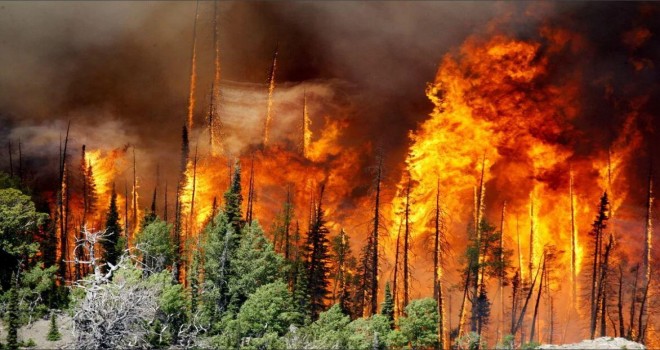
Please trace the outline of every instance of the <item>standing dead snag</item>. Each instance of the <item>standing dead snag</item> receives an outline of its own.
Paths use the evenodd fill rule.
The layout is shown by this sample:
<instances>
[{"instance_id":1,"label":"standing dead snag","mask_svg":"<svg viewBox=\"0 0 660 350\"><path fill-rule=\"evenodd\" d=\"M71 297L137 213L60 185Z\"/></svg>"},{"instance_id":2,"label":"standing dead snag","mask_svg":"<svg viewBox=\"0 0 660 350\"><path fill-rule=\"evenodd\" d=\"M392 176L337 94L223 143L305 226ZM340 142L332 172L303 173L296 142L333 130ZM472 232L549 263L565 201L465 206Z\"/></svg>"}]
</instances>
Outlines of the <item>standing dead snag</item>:
<instances>
[{"instance_id":1,"label":"standing dead snag","mask_svg":"<svg viewBox=\"0 0 660 350\"><path fill-rule=\"evenodd\" d=\"M380 199L382 175L383 158L379 151L377 158L377 165L375 181L376 190L375 197L373 223L371 261L371 281L370 285L371 293L371 313L372 315L377 313L378 303L378 279L379 249L380 207Z\"/></svg>"},{"instance_id":2,"label":"standing dead snag","mask_svg":"<svg viewBox=\"0 0 660 350\"><path fill-rule=\"evenodd\" d=\"M434 297L436 301L438 309L438 333L439 349L449 349L449 342L447 330L447 321L445 309L442 280L443 276L442 255L444 250L442 246L444 239L441 235L441 220L440 197L440 181L439 178L437 184L436 197L435 218L434 223L435 228L434 261Z\"/></svg>"},{"instance_id":3,"label":"standing dead snag","mask_svg":"<svg viewBox=\"0 0 660 350\"><path fill-rule=\"evenodd\" d=\"M187 126L188 130L192 131L194 119L195 96L196 80L196 64L197 28L197 23L199 15L198 11L199 7L199 1L196 1L195 12L193 24L193 38L191 50L191 66L190 77L189 96L188 101Z\"/></svg>"},{"instance_id":4,"label":"standing dead snag","mask_svg":"<svg viewBox=\"0 0 660 350\"><path fill-rule=\"evenodd\" d=\"M599 210L596 219L593 224L592 232L591 233L594 237L593 265L591 279L590 310L590 337L592 340L595 336L596 326L598 318L601 296L600 280L599 277L601 273L602 265L602 256L601 258L602 244L604 231L607 226L608 215L609 211L609 201L606 191L600 199Z\"/></svg>"},{"instance_id":5,"label":"standing dead snag","mask_svg":"<svg viewBox=\"0 0 660 350\"><path fill-rule=\"evenodd\" d=\"M571 169L569 172L569 197L570 201L571 225L571 271L572 301L572 305L573 309L577 309L577 252L576 254L577 246L577 232L575 218L575 203L573 189L573 174Z\"/></svg>"},{"instance_id":6,"label":"standing dead snag","mask_svg":"<svg viewBox=\"0 0 660 350\"><path fill-rule=\"evenodd\" d=\"M408 304L410 299L409 292L410 275L409 266L410 234L410 223L409 219L410 213L410 200L411 180L409 174L406 189L405 209L404 214L405 222L403 250L403 285L404 289L403 300L403 310Z\"/></svg>"},{"instance_id":7,"label":"standing dead snag","mask_svg":"<svg viewBox=\"0 0 660 350\"><path fill-rule=\"evenodd\" d=\"M267 111L264 128L263 137L263 148L267 147L269 140L269 136L270 126L272 122L273 99L273 95L275 86L275 76L277 65L277 58L279 50L279 46L278 44L273 55L272 63L269 76L268 85L268 90Z\"/></svg>"}]
</instances>

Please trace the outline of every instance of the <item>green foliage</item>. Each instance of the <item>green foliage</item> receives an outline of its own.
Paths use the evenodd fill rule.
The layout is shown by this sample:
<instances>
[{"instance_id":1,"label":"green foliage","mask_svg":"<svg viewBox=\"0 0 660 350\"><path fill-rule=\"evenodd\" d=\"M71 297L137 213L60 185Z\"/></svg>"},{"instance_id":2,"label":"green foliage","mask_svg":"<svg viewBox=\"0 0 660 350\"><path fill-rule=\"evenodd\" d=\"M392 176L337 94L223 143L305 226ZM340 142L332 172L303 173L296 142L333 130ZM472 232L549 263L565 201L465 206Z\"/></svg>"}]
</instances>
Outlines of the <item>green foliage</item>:
<instances>
[{"instance_id":1,"label":"green foliage","mask_svg":"<svg viewBox=\"0 0 660 350\"><path fill-rule=\"evenodd\" d=\"M390 323L390 327L394 327L394 300L391 291L389 282L387 282L385 286L384 296L384 300L381 306L381 314L388 319Z\"/></svg>"},{"instance_id":2,"label":"green foliage","mask_svg":"<svg viewBox=\"0 0 660 350\"><path fill-rule=\"evenodd\" d=\"M436 301L431 298L412 300L409 305L405 307L406 317L399 318L399 329L406 342L411 344L414 348L434 346L438 341L437 332L438 323L437 306Z\"/></svg>"},{"instance_id":3,"label":"green foliage","mask_svg":"<svg viewBox=\"0 0 660 350\"><path fill-rule=\"evenodd\" d=\"M296 311L292 301L292 297L286 286L283 282L279 281L259 287L248 299L241 308L237 318L241 338L248 337L252 339L265 337L269 334L275 334L282 337L287 331L290 325L295 324L299 325L302 320L302 315Z\"/></svg>"},{"instance_id":4,"label":"green foliage","mask_svg":"<svg viewBox=\"0 0 660 350\"><path fill-rule=\"evenodd\" d=\"M275 252L271 243L265 236L258 224L254 223L244 228L239 247L231 261L232 267L232 273L227 281L231 298L231 307L236 310L240 308L250 294L254 293L258 287L280 280L283 276L282 272L283 266L283 258Z\"/></svg>"},{"instance_id":5,"label":"green foliage","mask_svg":"<svg viewBox=\"0 0 660 350\"><path fill-rule=\"evenodd\" d=\"M204 266L204 294L200 296L201 301L204 309L204 315L213 326L222 318L222 313L225 312L229 302L229 294L227 281L231 271L231 259L235 254L239 242L238 236L229 225L225 215L222 211L207 225L202 237L204 246L203 256Z\"/></svg>"},{"instance_id":6,"label":"green foliage","mask_svg":"<svg viewBox=\"0 0 660 350\"><path fill-rule=\"evenodd\" d=\"M242 214L241 207L243 198L241 192L241 171L240 164L236 162L234 169L231 185L224 195L225 203L224 211L228 221L237 233L239 233L242 225Z\"/></svg>"},{"instance_id":7,"label":"green foliage","mask_svg":"<svg viewBox=\"0 0 660 350\"><path fill-rule=\"evenodd\" d=\"M32 236L40 225L46 220L47 214L37 212L35 206L30 197L15 188L0 189L0 248L3 252L12 256L16 259L31 257L38 251L38 243L33 242Z\"/></svg>"},{"instance_id":8,"label":"green foliage","mask_svg":"<svg viewBox=\"0 0 660 350\"><path fill-rule=\"evenodd\" d=\"M139 249L142 255L142 259L147 269L153 272L159 272L173 265L176 253L174 248L174 244L170 233L173 226L160 219L155 218L152 222L146 225L136 236L136 245Z\"/></svg>"},{"instance_id":9,"label":"green foliage","mask_svg":"<svg viewBox=\"0 0 660 350\"><path fill-rule=\"evenodd\" d=\"M500 343L497 344L496 349L507 350L514 350L515 346L515 338L512 334L508 334L503 337L503 338Z\"/></svg>"},{"instance_id":10,"label":"green foliage","mask_svg":"<svg viewBox=\"0 0 660 350\"><path fill-rule=\"evenodd\" d=\"M57 323L56 316L54 312L52 312L50 318L50 327L47 336L47 340L50 341L56 341L60 340L62 336L59 330Z\"/></svg>"},{"instance_id":11,"label":"green foliage","mask_svg":"<svg viewBox=\"0 0 660 350\"><path fill-rule=\"evenodd\" d=\"M106 223L105 228L107 233L110 234L105 240L101 241L101 245L103 249L103 256L105 261L112 264L116 264L124 248L125 240L122 240L121 234L122 230L119 219L119 213L117 205L117 195L113 186L113 189L106 218Z\"/></svg>"},{"instance_id":12,"label":"green foliage","mask_svg":"<svg viewBox=\"0 0 660 350\"><path fill-rule=\"evenodd\" d=\"M314 342L315 347L324 349L337 348L347 348L350 333L347 327L350 322L350 318L343 314L338 304L335 304L328 310L319 314L319 318L308 327L308 331Z\"/></svg>"},{"instance_id":13,"label":"green foliage","mask_svg":"<svg viewBox=\"0 0 660 350\"><path fill-rule=\"evenodd\" d=\"M19 312L19 297L16 284L8 292L9 296L9 300L8 307L6 312L7 334L7 349L18 349L19 345L18 340L18 328L20 327ZM14 276L11 277L14 279Z\"/></svg>"},{"instance_id":14,"label":"green foliage","mask_svg":"<svg viewBox=\"0 0 660 350\"><path fill-rule=\"evenodd\" d=\"M305 316L306 320L311 317L309 305L310 295L309 295L307 271L304 266L304 264L299 257L294 263L292 268L293 274L293 301L298 312Z\"/></svg>"},{"instance_id":15,"label":"green foliage","mask_svg":"<svg viewBox=\"0 0 660 350\"><path fill-rule=\"evenodd\" d=\"M308 291L310 295L310 303L309 305L312 319L316 319L321 311L325 310L326 301L330 294L328 277L330 273L329 261L331 257L328 237L329 231L326 225L325 214L322 208L322 202L323 188L322 186L314 220L309 231L306 244L309 250L306 259L308 275Z\"/></svg>"},{"instance_id":16,"label":"green foliage","mask_svg":"<svg viewBox=\"0 0 660 350\"><path fill-rule=\"evenodd\" d=\"M10 188L17 189L21 189L21 185L20 180L18 177L13 177L8 174L4 172L0 172L0 189L6 189Z\"/></svg>"},{"instance_id":17,"label":"green foliage","mask_svg":"<svg viewBox=\"0 0 660 350\"><path fill-rule=\"evenodd\" d=\"M348 326L349 335L348 342L348 348L353 349L362 349L366 350L375 349L386 349L388 345L387 340L391 332L391 323L387 316L376 314L369 318L359 318L351 322Z\"/></svg>"}]
</instances>

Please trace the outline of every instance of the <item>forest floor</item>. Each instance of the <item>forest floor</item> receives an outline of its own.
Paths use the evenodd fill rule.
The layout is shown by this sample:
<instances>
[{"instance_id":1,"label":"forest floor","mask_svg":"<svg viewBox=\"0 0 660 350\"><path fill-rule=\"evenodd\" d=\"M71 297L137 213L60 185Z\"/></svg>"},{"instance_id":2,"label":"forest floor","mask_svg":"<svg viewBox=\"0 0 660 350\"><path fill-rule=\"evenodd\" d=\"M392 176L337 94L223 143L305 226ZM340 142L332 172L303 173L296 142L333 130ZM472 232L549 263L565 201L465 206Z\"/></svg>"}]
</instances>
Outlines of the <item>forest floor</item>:
<instances>
[{"instance_id":1,"label":"forest floor","mask_svg":"<svg viewBox=\"0 0 660 350\"><path fill-rule=\"evenodd\" d=\"M22 342L26 346L31 338L34 345L30 348L37 349L60 349L73 342L72 325L72 320L70 316L65 314L60 314L57 318L57 324L61 335L61 339L57 341L50 341L46 339L50 328L50 321L49 317L42 319L35 320L30 324L19 329L18 336L19 342ZM5 327L0 327L0 342L6 343L7 332Z\"/></svg>"}]
</instances>

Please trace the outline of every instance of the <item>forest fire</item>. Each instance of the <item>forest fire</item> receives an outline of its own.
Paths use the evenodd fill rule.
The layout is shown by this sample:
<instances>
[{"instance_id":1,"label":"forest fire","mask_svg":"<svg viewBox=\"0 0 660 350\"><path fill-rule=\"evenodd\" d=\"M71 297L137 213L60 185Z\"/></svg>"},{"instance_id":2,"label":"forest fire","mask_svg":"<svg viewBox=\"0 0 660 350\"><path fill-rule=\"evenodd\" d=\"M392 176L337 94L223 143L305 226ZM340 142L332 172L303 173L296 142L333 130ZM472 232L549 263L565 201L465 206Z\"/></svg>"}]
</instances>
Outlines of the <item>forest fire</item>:
<instances>
[{"instance_id":1,"label":"forest fire","mask_svg":"<svg viewBox=\"0 0 660 350\"><path fill-rule=\"evenodd\" d=\"M140 92L118 101L103 118L126 113L125 122L98 126L74 115L68 129L46 132L33 122L0 115L7 123L0 132L9 144L5 169L49 216L38 241L53 243L52 260L59 286L75 285L94 270L79 264L93 258L92 250L78 250L89 231L118 230L114 246L99 244L103 255L112 249L135 250L148 231L162 222L173 256L162 267L190 298L191 315L206 293L219 293L215 317L251 299L229 287L208 287L241 264L229 265L232 254L245 249L240 242L261 230L272 248L251 242L250 255L271 249L283 259L282 279L297 304L299 283L306 283L311 321L336 303L352 320L372 317L391 303L392 328L401 331L416 298L432 297L437 317L434 342L442 349L457 348L474 336L489 347L506 342L509 333L513 344L566 342L601 336L623 337L652 346L659 344L655 312L659 306L654 271L658 257L653 229L658 216L653 162L657 162L658 91L656 66L657 26L646 21L659 8L640 6L605 40L571 18L536 19L539 4L504 6L483 30L468 32L434 59L437 70L421 79L415 91L395 91L399 79L382 69L355 85L334 74L364 70L363 62L313 69L314 59L296 61L288 35L273 48L260 42L258 69L235 58L242 45L219 47L233 33L223 25L225 5L243 16L266 5L230 5L195 3L184 40L190 57L177 58L177 86L171 89L176 117L142 121L130 104L152 106ZM34 164L51 164L59 136L59 172L38 169ZM205 265L218 246L224 249L212 264L231 266L219 273ZM415 116L414 123L387 119L401 110ZM0 100L0 113L19 114L22 110ZM617 50L616 64L602 56L614 46ZM16 156L12 144L17 139L28 146ZM91 120L101 102L80 113ZM394 335L389 346L415 345L412 339L400 344ZM147 265L153 257L141 252L139 263ZM91 97L72 94L70 105ZM104 94L103 79L98 79L95 93ZM523 20L510 19L516 11L526 12ZM222 231L221 244L212 240Z\"/></svg>"}]
</instances>

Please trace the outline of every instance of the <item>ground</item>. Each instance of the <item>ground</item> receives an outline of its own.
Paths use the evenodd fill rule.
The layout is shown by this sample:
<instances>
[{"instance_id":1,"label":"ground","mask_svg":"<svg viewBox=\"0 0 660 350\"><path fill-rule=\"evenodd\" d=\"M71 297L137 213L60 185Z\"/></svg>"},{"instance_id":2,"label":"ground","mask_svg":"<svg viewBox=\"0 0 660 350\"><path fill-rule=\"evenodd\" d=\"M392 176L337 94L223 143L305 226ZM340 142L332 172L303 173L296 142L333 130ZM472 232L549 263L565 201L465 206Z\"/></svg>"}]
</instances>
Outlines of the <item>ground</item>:
<instances>
[{"instance_id":1,"label":"ground","mask_svg":"<svg viewBox=\"0 0 660 350\"><path fill-rule=\"evenodd\" d=\"M61 349L67 344L71 344L73 339L72 336L72 326L71 317L65 314L59 314L57 318L57 322L62 338L58 341L47 341L47 335L50 328L50 320L48 317L36 320L20 329L18 335L19 340L25 344L31 339L33 340L36 345L32 348L39 349ZM7 333L3 322L3 327L0 327L0 342L6 343L6 337Z\"/></svg>"}]
</instances>

